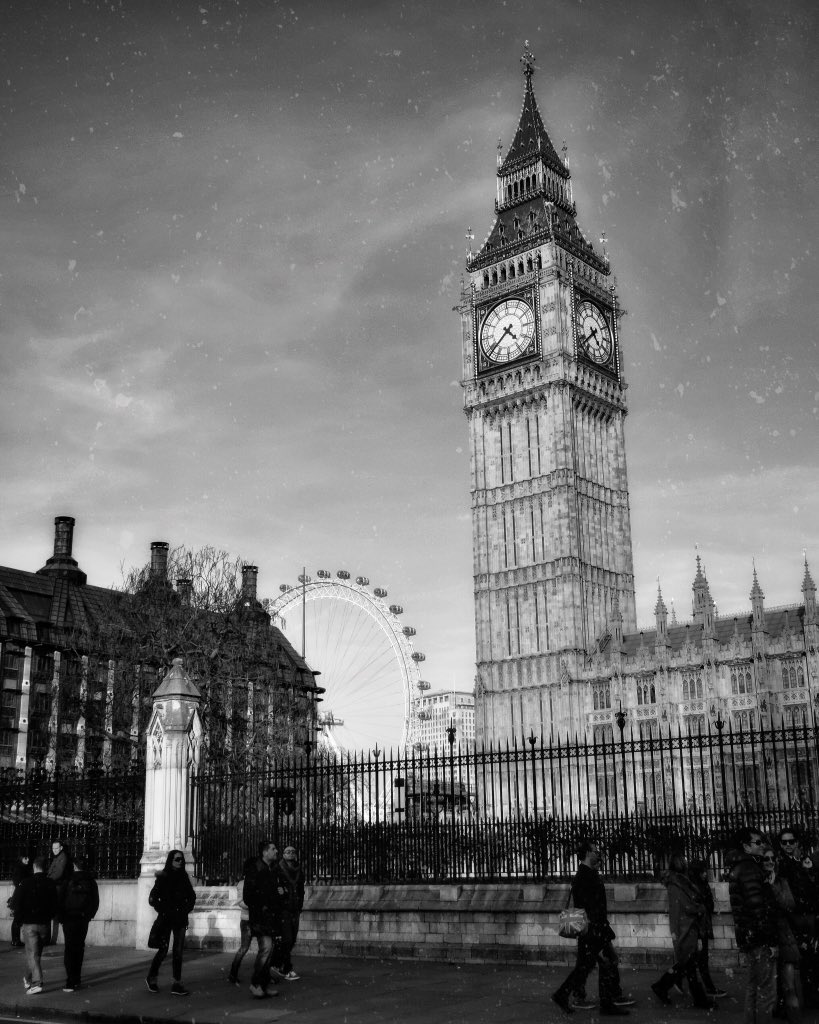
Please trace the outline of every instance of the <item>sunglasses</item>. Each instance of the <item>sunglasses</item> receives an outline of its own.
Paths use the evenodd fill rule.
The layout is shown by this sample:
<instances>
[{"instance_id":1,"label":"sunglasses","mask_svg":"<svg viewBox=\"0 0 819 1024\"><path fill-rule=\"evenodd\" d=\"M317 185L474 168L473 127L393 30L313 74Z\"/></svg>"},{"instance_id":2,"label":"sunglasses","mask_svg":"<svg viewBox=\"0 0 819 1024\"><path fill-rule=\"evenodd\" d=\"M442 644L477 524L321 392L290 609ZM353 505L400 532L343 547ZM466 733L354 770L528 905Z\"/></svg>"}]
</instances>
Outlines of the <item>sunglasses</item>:
<instances>
[{"instance_id":1,"label":"sunglasses","mask_svg":"<svg viewBox=\"0 0 819 1024\"><path fill-rule=\"evenodd\" d=\"M753 839L747 844L750 845L760 847L764 845L763 839Z\"/></svg>"},{"instance_id":2,"label":"sunglasses","mask_svg":"<svg viewBox=\"0 0 819 1024\"><path fill-rule=\"evenodd\" d=\"M780 841L782 845L794 845L797 841L793 838L782 838Z\"/></svg>"}]
</instances>

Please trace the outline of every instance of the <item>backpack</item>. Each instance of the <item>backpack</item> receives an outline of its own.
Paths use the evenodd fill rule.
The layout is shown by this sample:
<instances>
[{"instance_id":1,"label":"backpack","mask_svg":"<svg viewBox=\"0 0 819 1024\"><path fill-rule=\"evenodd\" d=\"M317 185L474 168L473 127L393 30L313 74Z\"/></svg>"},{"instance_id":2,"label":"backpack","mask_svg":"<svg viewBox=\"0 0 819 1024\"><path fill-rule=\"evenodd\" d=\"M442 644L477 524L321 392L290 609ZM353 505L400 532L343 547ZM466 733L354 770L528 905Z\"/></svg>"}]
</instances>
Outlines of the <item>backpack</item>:
<instances>
[{"instance_id":1,"label":"backpack","mask_svg":"<svg viewBox=\"0 0 819 1024\"><path fill-rule=\"evenodd\" d=\"M69 917L81 917L88 916L92 909L93 903L93 882L88 876L80 875L73 875L67 882L63 906L63 913Z\"/></svg>"}]
</instances>

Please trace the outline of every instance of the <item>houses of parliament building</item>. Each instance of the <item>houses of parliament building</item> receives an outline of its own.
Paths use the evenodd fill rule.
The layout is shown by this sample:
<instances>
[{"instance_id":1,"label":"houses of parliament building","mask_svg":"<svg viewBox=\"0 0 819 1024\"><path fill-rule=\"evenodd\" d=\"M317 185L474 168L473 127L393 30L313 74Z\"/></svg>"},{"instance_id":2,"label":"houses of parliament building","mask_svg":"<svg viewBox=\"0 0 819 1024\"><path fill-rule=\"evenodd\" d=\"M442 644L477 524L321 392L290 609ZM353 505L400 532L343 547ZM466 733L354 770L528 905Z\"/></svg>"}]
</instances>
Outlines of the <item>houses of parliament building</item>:
<instances>
[{"instance_id":1,"label":"houses of parliament building","mask_svg":"<svg viewBox=\"0 0 819 1024\"><path fill-rule=\"evenodd\" d=\"M477 660L476 745L571 735L610 739L620 709L636 735L654 735L664 726L697 732L718 721L736 729L758 728L769 721L802 722L819 702L819 621L815 587L806 558L799 601L787 607L766 608L761 581L749 571L749 609L743 616L719 616L700 557L693 566L693 616L687 623L671 618L658 585L654 629L637 632L624 424L627 410L620 332L620 308L607 254L598 252L579 228L566 157L557 152L543 124L532 86L535 58L527 51L522 59L525 83L522 111L512 143L504 156L499 149L494 224L482 245L467 258L468 278L458 308L462 326L464 406L469 425Z\"/></svg>"}]
</instances>

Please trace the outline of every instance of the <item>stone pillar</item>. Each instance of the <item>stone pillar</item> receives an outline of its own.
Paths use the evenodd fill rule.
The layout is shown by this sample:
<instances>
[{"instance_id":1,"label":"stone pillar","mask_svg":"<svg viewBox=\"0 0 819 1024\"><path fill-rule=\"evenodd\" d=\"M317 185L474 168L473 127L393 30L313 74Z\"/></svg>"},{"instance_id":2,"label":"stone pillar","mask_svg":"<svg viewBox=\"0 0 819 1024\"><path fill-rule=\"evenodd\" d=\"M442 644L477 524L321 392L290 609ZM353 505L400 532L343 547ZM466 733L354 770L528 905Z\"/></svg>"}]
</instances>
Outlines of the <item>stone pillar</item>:
<instances>
[{"instance_id":1,"label":"stone pillar","mask_svg":"<svg viewBox=\"0 0 819 1024\"><path fill-rule=\"evenodd\" d=\"M185 854L187 870L192 873L193 863L190 829L191 809L191 781L198 768L201 747L202 727L199 713L201 693L185 672L181 658L177 658L153 695L153 710L147 733L144 844L137 895L136 948L147 949L147 937L155 915L148 903L148 896L153 885L156 872L163 868L169 849L181 849Z\"/></svg>"}]
</instances>

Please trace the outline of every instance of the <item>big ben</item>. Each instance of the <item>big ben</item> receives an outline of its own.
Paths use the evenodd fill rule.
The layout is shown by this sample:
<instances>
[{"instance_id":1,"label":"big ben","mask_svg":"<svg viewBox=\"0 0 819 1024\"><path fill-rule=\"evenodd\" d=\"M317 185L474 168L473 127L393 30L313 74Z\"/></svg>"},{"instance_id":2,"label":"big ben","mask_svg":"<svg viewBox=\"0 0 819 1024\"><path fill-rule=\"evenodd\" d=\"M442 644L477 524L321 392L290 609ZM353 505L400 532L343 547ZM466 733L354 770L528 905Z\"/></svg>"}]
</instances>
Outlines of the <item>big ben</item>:
<instances>
[{"instance_id":1,"label":"big ben","mask_svg":"<svg viewBox=\"0 0 819 1024\"><path fill-rule=\"evenodd\" d=\"M484 243L466 259L469 282L458 308L462 318L464 408L469 421L477 662L476 740L483 743L509 741L571 729L580 712L570 681L615 628L635 630L633 568L624 427L627 412L619 323L621 315L607 254L598 252L579 228L567 160L557 152L543 124L533 90L534 57L527 49L522 60L525 83L523 106L514 139L504 157L499 150L494 221Z\"/></svg>"}]
</instances>

